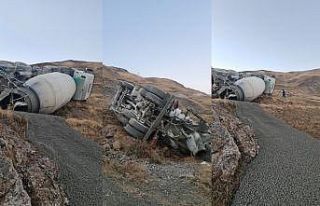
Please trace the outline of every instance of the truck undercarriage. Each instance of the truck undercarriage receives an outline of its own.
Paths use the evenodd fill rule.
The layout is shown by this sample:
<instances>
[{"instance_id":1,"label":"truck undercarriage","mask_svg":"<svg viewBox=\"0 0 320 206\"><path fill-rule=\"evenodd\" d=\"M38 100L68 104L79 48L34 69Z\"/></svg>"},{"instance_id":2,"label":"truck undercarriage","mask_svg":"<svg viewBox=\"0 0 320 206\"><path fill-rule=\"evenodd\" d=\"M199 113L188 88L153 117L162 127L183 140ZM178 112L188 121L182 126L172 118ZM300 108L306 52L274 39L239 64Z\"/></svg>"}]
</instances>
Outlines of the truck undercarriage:
<instances>
[{"instance_id":1,"label":"truck undercarriage","mask_svg":"<svg viewBox=\"0 0 320 206\"><path fill-rule=\"evenodd\" d=\"M208 124L195 112L191 108L184 112L179 108L177 99L172 95L150 85L142 86L137 85L124 81L120 81L118 89L110 108L115 114L120 122L123 124L124 128L129 135L135 138L143 140L156 139L161 142L182 153L187 154L197 155L201 153L207 153L209 158L211 152L210 148L211 138L212 136Z\"/></svg>"}]
</instances>

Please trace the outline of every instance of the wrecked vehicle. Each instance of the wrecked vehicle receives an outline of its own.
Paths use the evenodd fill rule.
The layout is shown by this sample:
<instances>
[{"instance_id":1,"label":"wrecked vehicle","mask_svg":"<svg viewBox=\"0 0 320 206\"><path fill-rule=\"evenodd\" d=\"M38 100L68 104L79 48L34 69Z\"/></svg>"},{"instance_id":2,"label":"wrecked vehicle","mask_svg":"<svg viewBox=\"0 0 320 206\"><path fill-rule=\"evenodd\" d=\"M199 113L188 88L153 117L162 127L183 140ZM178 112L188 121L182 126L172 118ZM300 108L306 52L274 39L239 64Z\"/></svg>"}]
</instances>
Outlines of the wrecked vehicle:
<instances>
[{"instance_id":1,"label":"wrecked vehicle","mask_svg":"<svg viewBox=\"0 0 320 206\"><path fill-rule=\"evenodd\" d=\"M275 85L275 78L265 75L263 71L255 72L238 72L231 70L216 69L212 68L212 98L217 98L234 100L243 101L252 101L264 94L266 95L270 95L273 93Z\"/></svg>"},{"instance_id":2,"label":"wrecked vehicle","mask_svg":"<svg viewBox=\"0 0 320 206\"><path fill-rule=\"evenodd\" d=\"M190 109L185 113L180 110L178 100L172 95L150 85L141 86L130 83L126 81L120 81L118 89L110 108L115 114L120 122L124 125L124 128L128 134L135 138L143 140L156 139L178 151L195 155L202 153L211 154L210 146L212 137L208 125L200 116Z\"/></svg>"},{"instance_id":3,"label":"wrecked vehicle","mask_svg":"<svg viewBox=\"0 0 320 206\"><path fill-rule=\"evenodd\" d=\"M15 111L21 111L25 112L49 114L54 112L68 103L71 99L76 100L86 100L89 96L91 92L94 78L93 74L82 71L72 68L66 68L50 67L46 68L32 67L22 63L14 63L2 61L0 63L0 82L1 86L0 91L0 105L2 109L11 109Z\"/></svg>"}]
</instances>

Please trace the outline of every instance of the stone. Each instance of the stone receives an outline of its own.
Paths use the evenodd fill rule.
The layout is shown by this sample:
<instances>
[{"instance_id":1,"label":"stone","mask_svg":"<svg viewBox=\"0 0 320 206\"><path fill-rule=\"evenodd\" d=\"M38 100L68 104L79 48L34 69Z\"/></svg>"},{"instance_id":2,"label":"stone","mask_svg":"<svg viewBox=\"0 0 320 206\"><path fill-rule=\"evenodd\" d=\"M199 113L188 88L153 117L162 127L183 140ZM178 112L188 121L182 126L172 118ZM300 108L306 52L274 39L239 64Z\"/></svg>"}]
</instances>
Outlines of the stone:
<instances>
[{"instance_id":1,"label":"stone","mask_svg":"<svg viewBox=\"0 0 320 206\"><path fill-rule=\"evenodd\" d=\"M102 127L101 134L102 136L106 138L110 138L114 137L117 131L117 128L116 127L111 125L109 125L105 126L103 129Z\"/></svg>"},{"instance_id":2,"label":"stone","mask_svg":"<svg viewBox=\"0 0 320 206\"><path fill-rule=\"evenodd\" d=\"M122 148L121 143L119 140L115 140L113 143L113 149L116 150L120 150Z\"/></svg>"}]
</instances>

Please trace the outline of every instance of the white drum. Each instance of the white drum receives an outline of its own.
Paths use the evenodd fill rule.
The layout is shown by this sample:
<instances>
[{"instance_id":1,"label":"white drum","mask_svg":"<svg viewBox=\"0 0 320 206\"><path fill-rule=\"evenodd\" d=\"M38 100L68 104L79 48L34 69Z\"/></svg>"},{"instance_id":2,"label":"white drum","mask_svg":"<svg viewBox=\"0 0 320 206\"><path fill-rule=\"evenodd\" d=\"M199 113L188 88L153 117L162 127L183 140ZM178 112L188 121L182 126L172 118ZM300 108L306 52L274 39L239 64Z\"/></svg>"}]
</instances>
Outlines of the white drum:
<instances>
[{"instance_id":1,"label":"white drum","mask_svg":"<svg viewBox=\"0 0 320 206\"><path fill-rule=\"evenodd\" d=\"M43 113L48 114L52 113L58 109L62 107L70 101L75 93L76 89L76 85L74 80L71 76L62 73L54 72L55 73L50 73L36 76L26 81L24 85L29 87L36 94L39 99L39 113Z\"/></svg>"},{"instance_id":2,"label":"white drum","mask_svg":"<svg viewBox=\"0 0 320 206\"><path fill-rule=\"evenodd\" d=\"M236 85L241 88L242 91L244 95L244 101L251 101L262 95L265 90L265 83L263 79L256 77L252 76L250 77L246 77L239 80L234 83Z\"/></svg>"}]
</instances>

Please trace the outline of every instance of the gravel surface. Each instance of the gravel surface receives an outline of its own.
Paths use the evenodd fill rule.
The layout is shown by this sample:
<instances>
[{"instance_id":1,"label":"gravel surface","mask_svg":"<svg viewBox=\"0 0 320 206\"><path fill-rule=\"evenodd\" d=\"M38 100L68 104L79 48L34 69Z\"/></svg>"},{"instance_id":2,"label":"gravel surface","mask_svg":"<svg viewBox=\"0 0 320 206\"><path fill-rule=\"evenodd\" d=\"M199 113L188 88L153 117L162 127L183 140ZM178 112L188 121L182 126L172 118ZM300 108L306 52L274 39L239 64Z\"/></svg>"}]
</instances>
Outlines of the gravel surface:
<instances>
[{"instance_id":1,"label":"gravel surface","mask_svg":"<svg viewBox=\"0 0 320 206\"><path fill-rule=\"evenodd\" d=\"M320 141L310 136L291 127L282 121L277 119L266 113L256 104L241 102L237 102L237 108L238 116L244 121L249 122L254 128L260 149L257 157L250 163L241 180L240 186L233 200L233 205L320 205L320 163L319 159L320 155Z\"/></svg>"},{"instance_id":2,"label":"gravel surface","mask_svg":"<svg viewBox=\"0 0 320 206\"><path fill-rule=\"evenodd\" d=\"M62 118L54 116L37 114L19 113L28 119L28 136L33 144L37 146L41 152L57 163L59 170L59 181L63 187L69 199L69 204L78 206L83 205L151 205L151 202L135 197L121 189L121 185L113 179L105 177L102 173L102 152L99 146L92 141L83 137L76 131L69 127Z\"/></svg>"},{"instance_id":3,"label":"gravel surface","mask_svg":"<svg viewBox=\"0 0 320 206\"><path fill-rule=\"evenodd\" d=\"M103 178L101 174L102 154L98 146L93 142L81 137L81 135L67 126L62 118L47 115L31 114L24 114L28 121L28 138L39 147L40 150L57 163L60 170L59 175L59 180L63 186L68 196L71 205L102 205L102 188Z\"/></svg>"},{"instance_id":4,"label":"gravel surface","mask_svg":"<svg viewBox=\"0 0 320 206\"><path fill-rule=\"evenodd\" d=\"M161 205L210 205L210 198L209 194L205 195L205 193L200 188L196 186L195 178L196 168L201 166L199 164L189 163L172 163L170 164L165 164L161 165L155 164L149 164L147 167L151 174L153 180L148 183L143 189L144 193L161 203Z\"/></svg>"}]
</instances>

